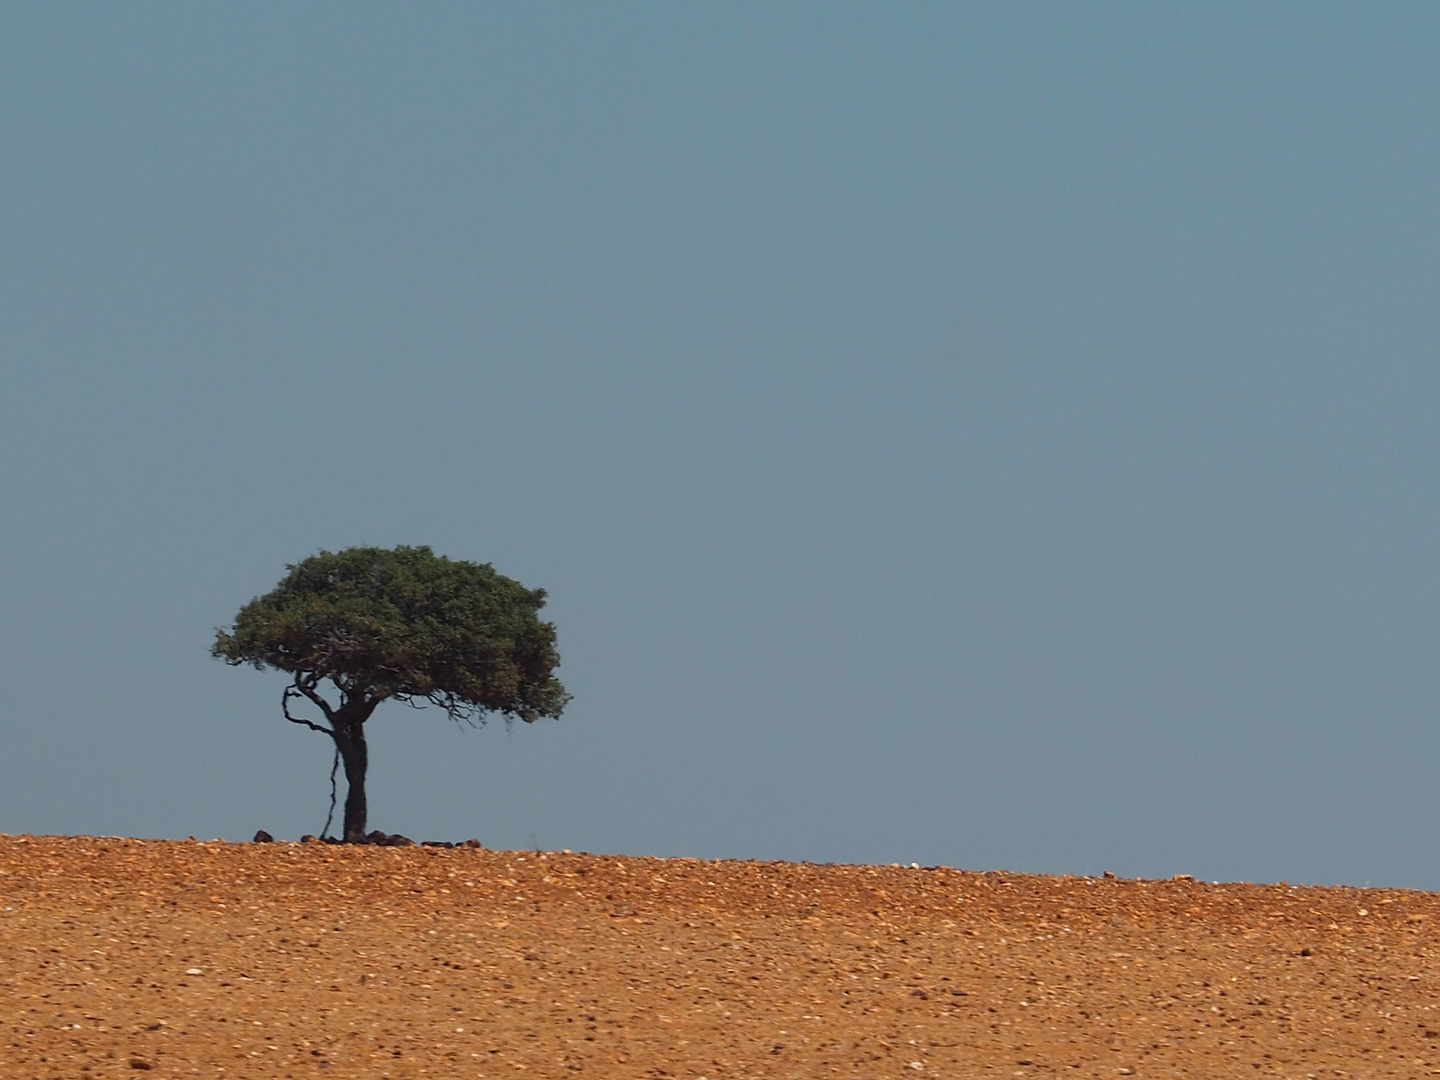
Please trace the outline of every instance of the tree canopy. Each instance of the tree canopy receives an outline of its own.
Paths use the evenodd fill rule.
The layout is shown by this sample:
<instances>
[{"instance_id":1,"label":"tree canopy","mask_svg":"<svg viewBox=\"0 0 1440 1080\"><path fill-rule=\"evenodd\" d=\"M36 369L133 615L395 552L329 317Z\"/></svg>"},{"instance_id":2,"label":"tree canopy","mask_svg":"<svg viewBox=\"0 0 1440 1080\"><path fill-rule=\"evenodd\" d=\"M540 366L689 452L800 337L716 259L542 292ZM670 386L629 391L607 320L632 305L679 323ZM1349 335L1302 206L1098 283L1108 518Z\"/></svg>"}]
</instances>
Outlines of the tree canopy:
<instances>
[{"instance_id":1,"label":"tree canopy","mask_svg":"<svg viewBox=\"0 0 1440 1080\"><path fill-rule=\"evenodd\" d=\"M547 594L497 573L492 566L436 556L429 547L358 547L315 555L287 568L289 572L276 588L242 607L231 630L218 630L211 653L230 664L279 669L294 676L281 701L287 719L331 736L344 763L351 796L346 805L346 839L364 828L365 722L379 703L389 699L440 706L454 720L477 722L490 712L531 722L542 717L559 717L570 697L553 673L559 662L554 625L538 618ZM323 712L325 724L292 715L289 702L304 697ZM321 689L327 679L339 697L333 703Z\"/></svg>"}]
</instances>

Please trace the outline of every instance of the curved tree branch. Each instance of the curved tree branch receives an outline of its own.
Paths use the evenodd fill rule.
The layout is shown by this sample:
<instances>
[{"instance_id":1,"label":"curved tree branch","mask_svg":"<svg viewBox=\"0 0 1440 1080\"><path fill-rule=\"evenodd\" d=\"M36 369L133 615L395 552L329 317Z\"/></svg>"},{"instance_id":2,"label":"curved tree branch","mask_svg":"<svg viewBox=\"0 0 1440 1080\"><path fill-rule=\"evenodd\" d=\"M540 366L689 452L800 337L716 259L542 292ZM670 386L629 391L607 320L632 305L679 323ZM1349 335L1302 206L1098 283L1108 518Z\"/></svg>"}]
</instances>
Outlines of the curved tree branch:
<instances>
[{"instance_id":1,"label":"curved tree branch","mask_svg":"<svg viewBox=\"0 0 1440 1080\"><path fill-rule=\"evenodd\" d=\"M287 686L282 696L282 711L286 719L291 722L328 735L333 739L335 735L335 731L304 718L292 715L288 707L289 700L293 697L301 696L304 690L297 690L296 686ZM331 710L321 701L320 702L329 719ZM318 695L311 694L305 694L314 700L318 700Z\"/></svg>"},{"instance_id":2,"label":"curved tree branch","mask_svg":"<svg viewBox=\"0 0 1440 1080\"><path fill-rule=\"evenodd\" d=\"M335 719L333 709L323 697L315 690L319 680L318 676L312 673L297 673L293 685L293 690L304 696L321 709L327 719L333 726Z\"/></svg>"}]
</instances>

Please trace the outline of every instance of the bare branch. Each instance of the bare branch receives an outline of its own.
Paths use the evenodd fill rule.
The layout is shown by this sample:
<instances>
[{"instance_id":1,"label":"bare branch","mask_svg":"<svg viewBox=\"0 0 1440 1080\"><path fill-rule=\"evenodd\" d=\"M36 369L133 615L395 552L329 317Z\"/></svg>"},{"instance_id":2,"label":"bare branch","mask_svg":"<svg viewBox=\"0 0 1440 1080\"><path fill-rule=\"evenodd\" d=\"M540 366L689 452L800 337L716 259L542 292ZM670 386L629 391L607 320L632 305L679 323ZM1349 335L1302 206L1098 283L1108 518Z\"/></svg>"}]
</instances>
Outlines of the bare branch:
<instances>
[{"instance_id":1,"label":"bare branch","mask_svg":"<svg viewBox=\"0 0 1440 1080\"><path fill-rule=\"evenodd\" d=\"M329 829L332 823L337 803L337 773L340 762L339 741L335 745L335 752L330 775L331 796L329 810L325 824L320 835L323 840L329 837Z\"/></svg>"},{"instance_id":2,"label":"bare branch","mask_svg":"<svg viewBox=\"0 0 1440 1080\"><path fill-rule=\"evenodd\" d=\"M288 707L289 699L300 696L304 691L299 691L293 686L287 686L282 696L282 711L286 719L291 722L328 735L333 739L335 735L334 730L317 724L307 719L292 715ZM330 712L327 706L325 710L328 716Z\"/></svg>"},{"instance_id":3,"label":"bare branch","mask_svg":"<svg viewBox=\"0 0 1440 1080\"><path fill-rule=\"evenodd\" d=\"M452 721L477 729L485 725L486 717L484 709L464 701L453 694L437 690L427 694L406 694L386 695L386 698L393 697L410 708L420 710L432 706L442 709Z\"/></svg>"},{"instance_id":4,"label":"bare branch","mask_svg":"<svg viewBox=\"0 0 1440 1080\"><path fill-rule=\"evenodd\" d=\"M293 686L295 691L303 695L320 708L329 721L334 725L334 713L330 705L318 693L315 688L318 682L318 677L313 674L297 674Z\"/></svg>"}]
</instances>

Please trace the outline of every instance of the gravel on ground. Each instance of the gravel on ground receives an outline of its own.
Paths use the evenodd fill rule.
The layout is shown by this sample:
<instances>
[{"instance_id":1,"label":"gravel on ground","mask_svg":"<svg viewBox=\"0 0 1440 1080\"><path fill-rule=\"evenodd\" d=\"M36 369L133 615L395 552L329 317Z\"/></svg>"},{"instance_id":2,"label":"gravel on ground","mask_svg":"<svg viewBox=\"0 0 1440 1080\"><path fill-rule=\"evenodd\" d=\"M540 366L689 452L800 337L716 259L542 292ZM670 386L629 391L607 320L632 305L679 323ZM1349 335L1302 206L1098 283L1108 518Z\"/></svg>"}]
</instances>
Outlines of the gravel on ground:
<instances>
[{"instance_id":1,"label":"gravel on ground","mask_svg":"<svg viewBox=\"0 0 1440 1080\"><path fill-rule=\"evenodd\" d=\"M935 868L714 861L452 848L0 836L0 1076L20 1078L147 1076L290 1078L537 1077L674 1078L1151 1077L1416 1077L1440 1074L1440 896L1415 891L1045 876Z\"/></svg>"}]
</instances>

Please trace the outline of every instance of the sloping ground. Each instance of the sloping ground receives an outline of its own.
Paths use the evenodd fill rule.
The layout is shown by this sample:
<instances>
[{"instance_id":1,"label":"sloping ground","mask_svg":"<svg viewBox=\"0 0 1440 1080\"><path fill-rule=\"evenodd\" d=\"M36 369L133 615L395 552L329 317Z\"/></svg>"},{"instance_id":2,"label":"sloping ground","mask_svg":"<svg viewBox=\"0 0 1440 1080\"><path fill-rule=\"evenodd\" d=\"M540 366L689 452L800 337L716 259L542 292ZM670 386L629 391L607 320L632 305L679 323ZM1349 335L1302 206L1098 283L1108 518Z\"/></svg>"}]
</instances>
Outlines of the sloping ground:
<instances>
[{"instance_id":1,"label":"sloping ground","mask_svg":"<svg viewBox=\"0 0 1440 1080\"><path fill-rule=\"evenodd\" d=\"M1440 1072L1440 967L1436 967L1437 895L1395 891L1042 877L936 869L671 860L468 850L233 844L86 838L0 837L0 1076L457 1077L1163 1077L1416 1077Z\"/></svg>"}]
</instances>

